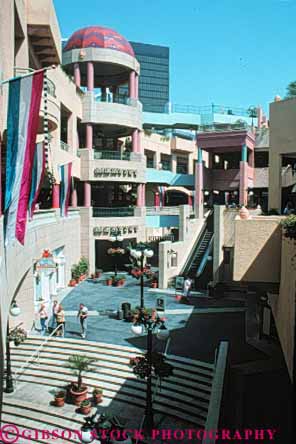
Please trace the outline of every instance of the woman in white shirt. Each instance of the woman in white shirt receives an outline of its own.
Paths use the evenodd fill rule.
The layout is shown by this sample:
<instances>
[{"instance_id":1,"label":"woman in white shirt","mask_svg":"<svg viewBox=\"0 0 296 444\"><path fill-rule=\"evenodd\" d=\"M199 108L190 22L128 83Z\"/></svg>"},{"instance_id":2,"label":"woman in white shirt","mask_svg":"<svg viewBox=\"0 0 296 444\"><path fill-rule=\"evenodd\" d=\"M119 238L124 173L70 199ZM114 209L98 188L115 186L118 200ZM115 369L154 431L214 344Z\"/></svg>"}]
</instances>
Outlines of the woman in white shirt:
<instances>
[{"instance_id":1,"label":"woman in white shirt","mask_svg":"<svg viewBox=\"0 0 296 444\"><path fill-rule=\"evenodd\" d=\"M39 310L39 316L41 327L41 334L44 335L45 335L46 330L47 326L46 327L46 322L48 318L48 315L44 304L41 304L41 306Z\"/></svg>"}]
</instances>

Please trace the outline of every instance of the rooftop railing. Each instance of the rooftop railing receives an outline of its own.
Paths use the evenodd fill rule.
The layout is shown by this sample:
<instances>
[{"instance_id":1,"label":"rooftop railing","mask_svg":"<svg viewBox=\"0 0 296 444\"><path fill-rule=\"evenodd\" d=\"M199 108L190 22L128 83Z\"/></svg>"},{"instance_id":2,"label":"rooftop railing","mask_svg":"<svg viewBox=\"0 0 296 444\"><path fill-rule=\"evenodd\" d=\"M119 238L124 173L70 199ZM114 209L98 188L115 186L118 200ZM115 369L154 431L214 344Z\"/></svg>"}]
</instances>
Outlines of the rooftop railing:
<instances>
[{"instance_id":1,"label":"rooftop railing","mask_svg":"<svg viewBox=\"0 0 296 444\"><path fill-rule=\"evenodd\" d=\"M94 159L99 160L97 159L108 160L130 160L130 152L111 151L105 150L99 151L95 150L94 153Z\"/></svg>"},{"instance_id":2,"label":"rooftop railing","mask_svg":"<svg viewBox=\"0 0 296 444\"><path fill-rule=\"evenodd\" d=\"M101 207L93 207L93 217L127 217L134 216L134 207L115 207L111 208Z\"/></svg>"},{"instance_id":3,"label":"rooftop railing","mask_svg":"<svg viewBox=\"0 0 296 444\"><path fill-rule=\"evenodd\" d=\"M211 114L209 113L218 114L222 114L255 118L257 117L257 111L255 107L251 106L248 109L234 106L216 105L214 104L206 106L184 105L176 104L166 105L166 112L171 111L169 112L180 113L203 114Z\"/></svg>"},{"instance_id":4,"label":"rooftop railing","mask_svg":"<svg viewBox=\"0 0 296 444\"><path fill-rule=\"evenodd\" d=\"M129 103L129 97L126 95L118 94L112 95L114 94L108 94L105 96L101 96L97 95L96 97L96 101L98 102L117 103L121 104L125 104L125 105Z\"/></svg>"}]
</instances>

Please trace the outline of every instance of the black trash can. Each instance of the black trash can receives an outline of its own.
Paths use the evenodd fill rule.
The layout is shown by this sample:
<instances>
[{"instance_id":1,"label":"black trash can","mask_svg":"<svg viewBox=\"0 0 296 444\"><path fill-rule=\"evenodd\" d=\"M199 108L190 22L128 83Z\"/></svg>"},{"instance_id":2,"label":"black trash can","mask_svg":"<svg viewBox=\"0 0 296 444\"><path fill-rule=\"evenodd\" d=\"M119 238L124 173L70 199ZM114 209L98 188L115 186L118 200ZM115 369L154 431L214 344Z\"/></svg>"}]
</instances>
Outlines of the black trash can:
<instances>
[{"instance_id":1,"label":"black trash can","mask_svg":"<svg viewBox=\"0 0 296 444\"><path fill-rule=\"evenodd\" d=\"M123 319L127 320L130 310L131 312L131 304L127 302L123 302L125 303L122 303L121 308L123 312Z\"/></svg>"}]
</instances>

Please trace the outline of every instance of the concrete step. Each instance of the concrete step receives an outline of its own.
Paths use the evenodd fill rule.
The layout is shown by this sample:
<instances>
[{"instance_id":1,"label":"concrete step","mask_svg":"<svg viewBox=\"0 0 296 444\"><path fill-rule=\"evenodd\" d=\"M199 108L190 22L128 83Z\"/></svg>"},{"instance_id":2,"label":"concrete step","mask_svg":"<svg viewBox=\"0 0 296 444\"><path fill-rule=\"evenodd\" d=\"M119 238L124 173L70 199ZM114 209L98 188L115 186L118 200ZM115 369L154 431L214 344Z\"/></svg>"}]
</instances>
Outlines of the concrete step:
<instances>
[{"instance_id":1,"label":"concrete step","mask_svg":"<svg viewBox=\"0 0 296 444\"><path fill-rule=\"evenodd\" d=\"M174 411L174 416L178 416L183 413L199 416L205 419L207 414L208 403L195 398L194 396L189 397L172 391L162 390L161 393L155 396L155 405L159 404ZM103 395L105 402L116 397L120 394L130 398L139 400L145 402L146 392L142 389L138 389L130 385L127 379L122 386L106 382L98 378L91 378L89 375L83 379L90 389L96 386L100 386L103 390ZM60 387L60 381L63 381L64 385L73 382L73 375L69 375L61 374L57 372L53 374L49 374L47 369L30 369L21 377L21 381L40 383L44 386L44 380L48 386L50 382L51 387ZM194 401L195 406L191 407Z\"/></svg>"},{"instance_id":2,"label":"concrete step","mask_svg":"<svg viewBox=\"0 0 296 444\"><path fill-rule=\"evenodd\" d=\"M99 351L103 349L105 354L113 354L116 356L123 356L130 357L130 355L135 353L139 354L143 353L143 350L134 347L130 347L107 343L97 342L79 339L53 337L49 339L49 343L53 343L66 344L71 348L84 350L86 348L91 349L93 348ZM183 357L177 355L169 354L168 357L169 359L189 364L194 367L200 367L209 369L213 370L215 364ZM35 346L40 345L45 339L39 336L29 336L24 344L34 343Z\"/></svg>"},{"instance_id":3,"label":"concrete step","mask_svg":"<svg viewBox=\"0 0 296 444\"><path fill-rule=\"evenodd\" d=\"M69 355L73 353L78 354L82 352L85 355L89 357L96 358L101 362L105 361L109 362L111 361L125 365L129 363L130 358L138 355L142 355L143 353L137 350L137 353L129 354L123 357L121 354L117 355L113 353L105 352L106 350L89 347L87 341L85 347L80 347L62 344L58 342L53 342L52 340L43 347L40 353L41 355L45 350L58 354L65 353ZM193 375L201 374L205 376L212 377L213 373L213 367L203 366L191 360L178 359L180 358L168 354L167 361L171 363L176 370L181 370ZM11 352L13 354L19 354L23 350L30 350L32 354L36 351L33 345L26 341L23 344L17 347L12 347Z\"/></svg>"},{"instance_id":4,"label":"concrete step","mask_svg":"<svg viewBox=\"0 0 296 444\"><path fill-rule=\"evenodd\" d=\"M210 394L211 386L206 384L198 383L175 376L171 376L169 379L162 381L162 387L183 393L185 392L190 395L192 394L205 400L209 400ZM103 367L101 363L99 363L97 372L102 380L123 384L128 379L138 386L144 385L144 381L136 377L130 368L122 370L115 369L107 365ZM46 366L45 368L50 371L59 367L62 368L65 373L69 374L70 372L64 366L62 361L57 362L53 355L50 355L52 359L48 359L42 354L38 362L32 364L27 368L40 368ZM13 358L13 367L16 373L26 361L26 357L18 356ZM24 373L26 373L25 369Z\"/></svg>"},{"instance_id":5,"label":"concrete step","mask_svg":"<svg viewBox=\"0 0 296 444\"><path fill-rule=\"evenodd\" d=\"M173 407L166 402L160 402L156 396L153 404L155 413L158 413L171 416L178 419L203 427L205 423L207 412L202 409L199 414L196 408L194 412L191 407L191 409L184 408L182 402L176 403ZM132 394L130 390L128 392L122 389L117 392L106 390L104 390L103 401L100 405L100 407L108 407L114 408L114 404L119 404L123 406L121 407L133 405L144 410L145 406L145 401L143 393L141 398ZM48 387L48 390L54 389L65 389L66 383L71 381L62 381L61 378L51 378L50 380L47 378L36 377L36 375L23 375L23 376L20 382L26 383L31 385L33 390L35 391L37 386L41 385L43 389ZM89 383L89 391L88 396L91 397L91 386ZM18 399L16 401L18 404Z\"/></svg>"},{"instance_id":6,"label":"concrete step","mask_svg":"<svg viewBox=\"0 0 296 444\"><path fill-rule=\"evenodd\" d=\"M120 377L108 374L102 374L99 370L93 377L94 373L88 373L86 378L93 386L97 385L103 389L120 388L124 385L126 389L140 390L142 392L143 388L145 388L145 382L139 379L131 378L120 378ZM168 384L163 381L161 386L162 388L161 397L174 400L174 399L183 401L185 403L191 403L193 398L200 398L198 404L206 408L208 407L208 396L201 393L197 390L188 389L184 390L184 387L179 387L178 384ZM70 370L61 366L55 366L54 370L43 363L38 364L40 365L33 365L26 370L25 374L36 374L36 377L49 374L50 372L50 376L69 378L73 376ZM11 368L16 369L14 363ZM207 400L204 403L201 399Z\"/></svg>"}]
</instances>

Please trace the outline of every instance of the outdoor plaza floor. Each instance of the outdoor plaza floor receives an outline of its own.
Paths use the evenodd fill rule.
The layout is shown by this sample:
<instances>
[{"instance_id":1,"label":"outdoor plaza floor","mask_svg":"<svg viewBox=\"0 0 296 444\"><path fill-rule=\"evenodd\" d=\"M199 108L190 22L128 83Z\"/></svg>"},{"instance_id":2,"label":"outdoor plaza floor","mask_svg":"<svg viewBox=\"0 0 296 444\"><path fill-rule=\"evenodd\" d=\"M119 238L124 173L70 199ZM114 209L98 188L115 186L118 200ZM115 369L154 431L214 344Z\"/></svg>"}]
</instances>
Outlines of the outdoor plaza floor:
<instances>
[{"instance_id":1,"label":"outdoor plaza floor","mask_svg":"<svg viewBox=\"0 0 296 444\"><path fill-rule=\"evenodd\" d=\"M153 309L156 305L156 299L160 297L164 298L165 306L164 316L166 325L170 332L170 343L168 353L211 362L214 361L215 351L221 340L228 340L231 344L231 354L232 362L238 362L263 358L262 353L246 343L245 334L245 301L237 299L227 298L216 300L207 297L205 293L194 292L189 298L189 304L184 305L176 300L174 289L164 290L151 289L145 286L144 293L145 307ZM89 311L86 340L104 342L141 348L146 349L146 336L136 337L131 333L131 323L116 319L116 314L122 303L129 302L132 308L140 305L140 282L127 274L125 284L121 287L112 287L105 284L107 274L96 280L87 280L75 287L61 300L66 316L65 338L81 338L80 324L77 318L77 313L80 303L86 305ZM154 348L160 351L164 349L161 341L154 340Z\"/></svg>"}]
</instances>

